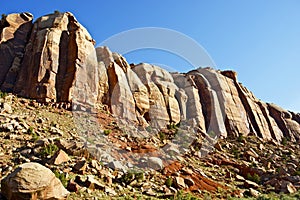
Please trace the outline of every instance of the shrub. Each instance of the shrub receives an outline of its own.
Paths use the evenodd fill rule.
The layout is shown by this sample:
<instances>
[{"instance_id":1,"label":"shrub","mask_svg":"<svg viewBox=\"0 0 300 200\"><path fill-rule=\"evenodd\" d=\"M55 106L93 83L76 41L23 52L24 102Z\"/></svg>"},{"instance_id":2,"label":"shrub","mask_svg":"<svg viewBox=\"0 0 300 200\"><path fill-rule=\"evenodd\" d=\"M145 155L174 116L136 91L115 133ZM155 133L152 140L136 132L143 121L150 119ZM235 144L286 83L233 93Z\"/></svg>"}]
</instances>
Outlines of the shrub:
<instances>
[{"instance_id":1,"label":"shrub","mask_svg":"<svg viewBox=\"0 0 300 200\"><path fill-rule=\"evenodd\" d=\"M284 144L284 146L287 145L287 140L288 142L287 138L283 138L281 142L283 146Z\"/></svg>"},{"instance_id":2,"label":"shrub","mask_svg":"<svg viewBox=\"0 0 300 200\"><path fill-rule=\"evenodd\" d=\"M162 141L166 139L166 134L162 132L159 132L159 139Z\"/></svg>"},{"instance_id":3,"label":"shrub","mask_svg":"<svg viewBox=\"0 0 300 200\"><path fill-rule=\"evenodd\" d=\"M0 98L5 98L8 94L4 92L0 91Z\"/></svg>"},{"instance_id":4,"label":"shrub","mask_svg":"<svg viewBox=\"0 0 300 200\"><path fill-rule=\"evenodd\" d=\"M167 187L171 187L173 183L173 179L170 177L169 176L165 182L165 184Z\"/></svg>"},{"instance_id":5,"label":"shrub","mask_svg":"<svg viewBox=\"0 0 300 200\"><path fill-rule=\"evenodd\" d=\"M247 175L247 179L254 182L258 184L260 184L261 180L259 175L255 173L256 174L251 175L249 172Z\"/></svg>"},{"instance_id":6,"label":"shrub","mask_svg":"<svg viewBox=\"0 0 300 200\"><path fill-rule=\"evenodd\" d=\"M103 132L105 135L109 135L111 132L111 130L107 129L108 130L104 130Z\"/></svg>"},{"instance_id":7,"label":"shrub","mask_svg":"<svg viewBox=\"0 0 300 200\"><path fill-rule=\"evenodd\" d=\"M121 181L127 184L129 184L133 181L135 180L138 181L143 181L144 179L144 172L140 171L130 170L132 171L129 171L125 174L122 176Z\"/></svg>"},{"instance_id":8,"label":"shrub","mask_svg":"<svg viewBox=\"0 0 300 200\"><path fill-rule=\"evenodd\" d=\"M52 172L54 173L57 178L61 181L62 185L66 188L68 183L68 181L64 173L61 173L57 171Z\"/></svg>"},{"instance_id":9,"label":"shrub","mask_svg":"<svg viewBox=\"0 0 300 200\"><path fill-rule=\"evenodd\" d=\"M54 144L49 144L43 148L40 153L43 158L44 158L50 155L51 156L53 156L55 152L59 150L59 148Z\"/></svg>"}]
</instances>

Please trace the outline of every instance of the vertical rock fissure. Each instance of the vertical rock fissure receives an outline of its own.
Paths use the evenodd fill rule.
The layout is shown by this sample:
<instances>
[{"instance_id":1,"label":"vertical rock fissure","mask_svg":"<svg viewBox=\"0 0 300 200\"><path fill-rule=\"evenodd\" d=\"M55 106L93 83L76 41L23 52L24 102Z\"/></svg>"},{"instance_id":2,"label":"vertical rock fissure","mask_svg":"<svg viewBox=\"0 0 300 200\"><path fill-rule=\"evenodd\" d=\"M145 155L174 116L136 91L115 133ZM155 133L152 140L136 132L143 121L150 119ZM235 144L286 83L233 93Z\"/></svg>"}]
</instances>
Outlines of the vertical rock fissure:
<instances>
[{"instance_id":1,"label":"vertical rock fissure","mask_svg":"<svg viewBox=\"0 0 300 200\"><path fill-rule=\"evenodd\" d=\"M64 76L66 73L68 65L68 50L69 38L68 31L63 31L61 35L59 46L59 60L58 71L56 77L55 85L56 91L56 99L58 102L66 100L65 98L64 100L62 93L64 82Z\"/></svg>"},{"instance_id":2,"label":"vertical rock fissure","mask_svg":"<svg viewBox=\"0 0 300 200\"><path fill-rule=\"evenodd\" d=\"M261 109L264 116L267 122L269 130L271 134L271 136L273 139L277 139L273 128L271 122L267 113L265 109L261 103L260 101L258 104L260 108Z\"/></svg>"},{"instance_id":3,"label":"vertical rock fissure","mask_svg":"<svg viewBox=\"0 0 300 200\"><path fill-rule=\"evenodd\" d=\"M242 90L242 89L237 81L234 81L234 83L237 89L238 93L239 96L244 107L249 119L252 126L253 126L254 130L258 136L258 137L263 138L262 135L262 134L257 123L255 119L255 117L252 111L251 106L250 106L246 96L245 96L243 91Z\"/></svg>"},{"instance_id":4,"label":"vertical rock fissure","mask_svg":"<svg viewBox=\"0 0 300 200\"><path fill-rule=\"evenodd\" d=\"M78 48L76 40L77 34L78 26L75 22L75 21L74 17L70 15L68 18L69 22L68 25L69 39L67 43L68 45L68 50L66 54L67 55L66 72L64 76L62 85L61 90L61 95L60 97L61 101L69 101L70 95L70 89L73 85L76 80L76 75L75 77L76 71L76 63L78 52Z\"/></svg>"},{"instance_id":5,"label":"vertical rock fissure","mask_svg":"<svg viewBox=\"0 0 300 200\"><path fill-rule=\"evenodd\" d=\"M282 115L276 110L268 104L266 105L268 105L268 109L270 113L270 116L275 119L276 122L279 128L282 132L285 138L286 137L290 139L291 139L291 137L289 129L287 129L287 126L285 120L284 120Z\"/></svg>"},{"instance_id":6,"label":"vertical rock fissure","mask_svg":"<svg viewBox=\"0 0 300 200\"><path fill-rule=\"evenodd\" d=\"M199 97L200 95L200 102L202 107L202 111L205 121L205 128L207 131L211 120L212 113L212 104L209 91L208 91L207 87L208 87L204 81L204 80L199 77L200 78L195 78L199 76L193 76L192 78L191 76L191 81L194 81L196 86L197 86L198 92Z\"/></svg>"}]
</instances>

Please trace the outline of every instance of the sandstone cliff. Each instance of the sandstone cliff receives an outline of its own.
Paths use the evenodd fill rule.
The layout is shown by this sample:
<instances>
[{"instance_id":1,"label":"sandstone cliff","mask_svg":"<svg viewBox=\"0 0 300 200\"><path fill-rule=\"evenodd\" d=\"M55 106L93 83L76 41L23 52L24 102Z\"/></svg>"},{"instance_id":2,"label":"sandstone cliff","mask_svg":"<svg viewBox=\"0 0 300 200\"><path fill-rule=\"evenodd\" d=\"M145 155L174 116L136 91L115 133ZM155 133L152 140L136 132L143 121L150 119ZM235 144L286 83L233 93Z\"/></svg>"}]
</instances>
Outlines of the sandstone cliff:
<instances>
[{"instance_id":1,"label":"sandstone cliff","mask_svg":"<svg viewBox=\"0 0 300 200\"><path fill-rule=\"evenodd\" d=\"M12 92L21 96L37 99L42 102L77 102L84 104L93 105L97 103L109 105L111 112L125 122L129 121L145 127L151 127L157 129L163 128L171 124L185 124L196 127L198 131L205 133L213 132L226 137L244 135L251 133L262 139L280 141L284 138L294 141L300 141L300 115L283 109L275 105L260 101L254 95L238 82L236 73L232 71L218 71L210 68L198 69L185 73L170 73L159 67L144 63L129 65L124 57L116 53L111 52L107 47L94 47L95 43L87 31L76 19L71 13L56 13L41 17L32 24L33 16L29 13L11 14L1 20L0 27L1 36L0 45L0 87L3 92Z\"/></svg>"}]
</instances>

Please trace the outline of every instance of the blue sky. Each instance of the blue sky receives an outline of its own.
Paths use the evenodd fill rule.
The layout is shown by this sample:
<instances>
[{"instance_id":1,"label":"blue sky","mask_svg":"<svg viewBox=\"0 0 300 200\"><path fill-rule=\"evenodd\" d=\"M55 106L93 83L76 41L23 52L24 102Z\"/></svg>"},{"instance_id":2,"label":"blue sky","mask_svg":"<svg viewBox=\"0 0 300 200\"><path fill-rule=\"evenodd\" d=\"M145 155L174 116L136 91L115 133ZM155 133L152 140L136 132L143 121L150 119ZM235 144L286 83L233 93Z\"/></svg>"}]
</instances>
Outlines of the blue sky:
<instances>
[{"instance_id":1,"label":"blue sky","mask_svg":"<svg viewBox=\"0 0 300 200\"><path fill-rule=\"evenodd\" d=\"M136 0L126 1L116 0L106 1L96 0L92 1L66 0L53 0L49 1L33 0L0 0L0 13L22 12L27 11L32 13L36 18L54 11L54 10L67 11L74 13L79 22L85 26L98 44L113 35L133 28L150 27L161 27L176 30L194 39L206 49L216 64L218 69L232 69L238 72L240 81L259 98L268 102L273 102L287 109L300 112L299 76L300 72L300 1L294 0L281 1L277 0L243 0L209 0L205 1L199 0L176 1L166 0L161 1L155 0L147 1ZM128 61L137 63L142 62L147 62L165 64L179 71L186 71L190 68L184 60L163 51L151 51L147 50L143 52L133 52L126 55Z\"/></svg>"}]
</instances>

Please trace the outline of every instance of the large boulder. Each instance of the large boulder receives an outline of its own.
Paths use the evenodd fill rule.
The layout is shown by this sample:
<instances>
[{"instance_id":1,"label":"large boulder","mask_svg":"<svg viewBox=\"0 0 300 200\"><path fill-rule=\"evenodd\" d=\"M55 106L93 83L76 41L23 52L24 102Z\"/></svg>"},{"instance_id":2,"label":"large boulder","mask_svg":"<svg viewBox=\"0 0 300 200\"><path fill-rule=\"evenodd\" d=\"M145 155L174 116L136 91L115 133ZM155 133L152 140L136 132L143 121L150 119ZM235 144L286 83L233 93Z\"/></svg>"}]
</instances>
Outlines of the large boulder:
<instances>
[{"instance_id":1,"label":"large boulder","mask_svg":"<svg viewBox=\"0 0 300 200\"><path fill-rule=\"evenodd\" d=\"M37 163L26 163L21 165L13 172L1 181L1 191L7 200L25 200L30 199L35 200L39 199L48 200L54 200L65 199L69 193L64 187L58 178L55 177L54 173L49 169Z\"/></svg>"}]
</instances>

